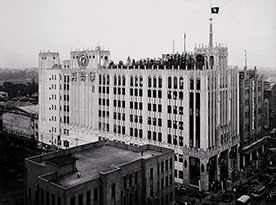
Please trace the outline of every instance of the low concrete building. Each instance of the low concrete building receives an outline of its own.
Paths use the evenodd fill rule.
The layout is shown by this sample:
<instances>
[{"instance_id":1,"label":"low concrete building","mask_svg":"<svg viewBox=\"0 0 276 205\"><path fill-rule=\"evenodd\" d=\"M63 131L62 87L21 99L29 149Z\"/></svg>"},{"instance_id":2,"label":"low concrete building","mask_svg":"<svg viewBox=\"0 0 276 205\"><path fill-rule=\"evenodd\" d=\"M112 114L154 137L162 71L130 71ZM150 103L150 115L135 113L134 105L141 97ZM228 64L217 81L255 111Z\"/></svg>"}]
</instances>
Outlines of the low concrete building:
<instances>
[{"instance_id":1,"label":"low concrete building","mask_svg":"<svg viewBox=\"0 0 276 205\"><path fill-rule=\"evenodd\" d=\"M15 107L11 108L7 108L3 110L2 121L2 129L3 133L19 137L24 139L37 141L38 139L38 105L31 105L29 106Z\"/></svg>"},{"instance_id":2,"label":"low concrete building","mask_svg":"<svg viewBox=\"0 0 276 205\"><path fill-rule=\"evenodd\" d=\"M27 158L25 162L25 204L64 205L83 205L120 204L124 205L131 204L135 205L158 204L174 204L174 164L173 159L174 155L174 151L170 149L148 144L139 147L112 141L101 140L100 141L60 151Z\"/></svg>"}]
</instances>

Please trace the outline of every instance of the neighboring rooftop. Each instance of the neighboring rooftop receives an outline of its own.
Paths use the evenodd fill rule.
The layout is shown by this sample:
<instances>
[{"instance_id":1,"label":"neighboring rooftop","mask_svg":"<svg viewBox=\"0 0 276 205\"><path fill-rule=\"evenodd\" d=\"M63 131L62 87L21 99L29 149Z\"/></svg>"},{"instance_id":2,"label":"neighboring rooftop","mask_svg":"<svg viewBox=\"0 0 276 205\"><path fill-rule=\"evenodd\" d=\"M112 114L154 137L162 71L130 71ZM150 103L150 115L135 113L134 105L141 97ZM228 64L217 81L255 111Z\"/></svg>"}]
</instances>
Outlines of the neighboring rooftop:
<instances>
[{"instance_id":1,"label":"neighboring rooftop","mask_svg":"<svg viewBox=\"0 0 276 205\"><path fill-rule=\"evenodd\" d=\"M27 106L23 106L17 107L20 109L28 113L33 114L38 114L39 110L39 105L29 105Z\"/></svg>"},{"instance_id":2,"label":"neighboring rooftop","mask_svg":"<svg viewBox=\"0 0 276 205\"><path fill-rule=\"evenodd\" d=\"M38 163L43 166L48 166L44 163L47 162L59 166L69 161L73 163L76 161L76 168L75 172L53 179L51 183L57 184L65 188L77 185L88 181L99 176L101 172L105 173L117 169L119 169L121 165L127 164L140 159L145 159L162 154L169 152L173 152L173 150L165 148L152 145L145 145L138 147L117 142L111 141L106 141L102 140L102 141L92 143L64 150L54 153L32 157L27 159L32 161ZM77 171L80 171L81 175L80 177L77 177Z\"/></svg>"}]
</instances>

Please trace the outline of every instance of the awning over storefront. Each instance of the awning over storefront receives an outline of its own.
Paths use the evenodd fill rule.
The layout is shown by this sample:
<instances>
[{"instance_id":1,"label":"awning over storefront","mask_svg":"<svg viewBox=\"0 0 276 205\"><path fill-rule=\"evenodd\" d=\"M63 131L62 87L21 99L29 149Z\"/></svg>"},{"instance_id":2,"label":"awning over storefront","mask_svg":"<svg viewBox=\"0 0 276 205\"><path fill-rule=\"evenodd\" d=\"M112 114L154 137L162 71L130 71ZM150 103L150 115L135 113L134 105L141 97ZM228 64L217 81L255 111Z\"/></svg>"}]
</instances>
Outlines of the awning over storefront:
<instances>
[{"instance_id":1,"label":"awning over storefront","mask_svg":"<svg viewBox=\"0 0 276 205\"><path fill-rule=\"evenodd\" d=\"M263 137L265 138L260 139L257 141L248 146L247 146L242 149L242 153L244 154L248 154L262 146L266 143L267 137Z\"/></svg>"}]
</instances>

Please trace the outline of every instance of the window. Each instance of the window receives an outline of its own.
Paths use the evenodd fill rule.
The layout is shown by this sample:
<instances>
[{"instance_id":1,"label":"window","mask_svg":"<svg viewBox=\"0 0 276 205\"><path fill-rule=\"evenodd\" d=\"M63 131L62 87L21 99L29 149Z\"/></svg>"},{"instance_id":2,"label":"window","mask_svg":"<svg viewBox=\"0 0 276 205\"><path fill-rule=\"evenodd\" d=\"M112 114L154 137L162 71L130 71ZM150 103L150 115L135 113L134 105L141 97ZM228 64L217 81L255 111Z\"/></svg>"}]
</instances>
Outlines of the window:
<instances>
[{"instance_id":1,"label":"window","mask_svg":"<svg viewBox=\"0 0 276 205\"><path fill-rule=\"evenodd\" d=\"M158 90L158 98L162 98L162 91L160 90Z\"/></svg>"},{"instance_id":2,"label":"window","mask_svg":"<svg viewBox=\"0 0 276 205\"><path fill-rule=\"evenodd\" d=\"M182 179L183 179L183 171L179 170L179 178Z\"/></svg>"},{"instance_id":3,"label":"window","mask_svg":"<svg viewBox=\"0 0 276 205\"><path fill-rule=\"evenodd\" d=\"M148 131L148 140L151 140L151 131Z\"/></svg>"},{"instance_id":4,"label":"window","mask_svg":"<svg viewBox=\"0 0 276 205\"><path fill-rule=\"evenodd\" d=\"M148 97L151 97L151 90L148 90Z\"/></svg>"},{"instance_id":5,"label":"window","mask_svg":"<svg viewBox=\"0 0 276 205\"><path fill-rule=\"evenodd\" d=\"M162 78L160 76L158 79L158 87L161 88L162 88Z\"/></svg>"},{"instance_id":6,"label":"window","mask_svg":"<svg viewBox=\"0 0 276 205\"><path fill-rule=\"evenodd\" d=\"M174 89L177 89L177 77L174 77Z\"/></svg>"},{"instance_id":7,"label":"window","mask_svg":"<svg viewBox=\"0 0 276 205\"><path fill-rule=\"evenodd\" d=\"M130 76L130 86L133 86L133 76Z\"/></svg>"},{"instance_id":8,"label":"window","mask_svg":"<svg viewBox=\"0 0 276 205\"><path fill-rule=\"evenodd\" d=\"M162 119L159 118L158 121L158 126L160 126L161 128L162 124Z\"/></svg>"},{"instance_id":9,"label":"window","mask_svg":"<svg viewBox=\"0 0 276 205\"><path fill-rule=\"evenodd\" d=\"M162 112L162 105L160 103L158 106L158 112Z\"/></svg>"},{"instance_id":10,"label":"window","mask_svg":"<svg viewBox=\"0 0 276 205\"><path fill-rule=\"evenodd\" d=\"M167 140L168 144L171 144L172 142L172 138L171 134L168 134Z\"/></svg>"},{"instance_id":11,"label":"window","mask_svg":"<svg viewBox=\"0 0 276 205\"><path fill-rule=\"evenodd\" d=\"M112 184L111 196L114 197L115 197L115 184L116 183Z\"/></svg>"},{"instance_id":12,"label":"window","mask_svg":"<svg viewBox=\"0 0 276 205\"><path fill-rule=\"evenodd\" d=\"M95 188L94 191L94 202L97 202L98 200L98 188Z\"/></svg>"},{"instance_id":13,"label":"window","mask_svg":"<svg viewBox=\"0 0 276 205\"><path fill-rule=\"evenodd\" d=\"M179 138L179 146L183 146L183 137L181 135Z\"/></svg>"},{"instance_id":14,"label":"window","mask_svg":"<svg viewBox=\"0 0 276 205\"><path fill-rule=\"evenodd\" d=\"M75 196L71 197L70 201L70 205L75 205Z\"/></svg>"},{"instance_id":15,"label":"window","mask_svg":"<svg viewBox=\"0 0 276 205\"><path fill-rule=\"evenodd\" d=\"M196 83L196 89L199 90L200 90L200 78L197 78Z\"/></svg>"},{"instance_id":16,"label":"window","mask_svg":"<svg viewBox=\"0 0 276 205\"><path fill-rule=\"evenodd\" d=\"M172 108L171 105L168 105L168 113L170 114L172 112Z\"/></svg>"},{"instance_id":17,"label":"window","mask_svg":"<svg viewBox=\"0 0 276 205\"><path fill-rule=\"evenodd\" d=\"M183 164L183 155L181 154L179 154L179 162L182 162Z\"/></svg>"},{"instance_id":18,"label":"window","mask_svg":"<svg viewBox=\"0 0 276 205\"><path fill-rule=\"evenodd\" d=\"M153 79L153 87L156 88L157 86L157 80L155 76Z\"/></svg>"},{"instance_id":19,"label":"window","mask_svg":"<svg viewBox=\"0 0 276 205\"><path fill-rule=\"evenodd\" d=\"M180 77L179 82L179 88L182 89L184 88L184 82L183 77Z\"/></svg>"},{"instance_id":20,"label":"window","mask_svg":"<svg viewBox=\"0 0 276 205\"><path fill-rule=\"evenodd\" d=\"M194 79L192 77L190 80L190 88L191 90L194 89Z\"/></svg>"},{"instance_id":21,"label":"window","mask_svg":"<svg viewBox=\"0 0 276 205\"><path fill-rule=\"evenodd\" d=\"M162 142L162 133L158 133L158 141L161 142Z\"/></svg>"},{"instance_id":22,"label":"window","mask_svg":"<svg viewBox=\"0 0 276 205\"><path fill-rule=\"evenodd\" d=\"M151 87L151 83L152 85L151 81L151 77L149 75L148 80L148 87Z\"/></svg>"},{"instance_id":23,"label":"window","mask_svg":"<svg viewBox=\"0 0 276 205\"><path fill-rule=\"evenodd\" d=\"M150 168L150 178L152 181L153 177L153 168Z\"/></svg>"},{"instance_id":24,"label":"window","mask_svg":"<svg viewBox=\"0 0 276 205\"><path fill-rule=\"evenodd\" d=\"M86 198L86 205L90 205L91 203L90 199L91 201L91 191L89 191L91 190L87 191Z\"/></svg>"},{"instance_id":25,"label":"window","mask_svg":"<svg viewBox=\"0 0 276 205\"><path fill-rule=\"evenodd\" d=\"M151 111L151 105L152 104L148 103L148 111Z\"/></svg>"},{"instance_id":26,"label":"window","mask_svg":"<svg viewBox=\"0 0 276 205\"><path fill-rule=\"evenodd\" d=\"M140 79L140 87L144 86L143 85L143 77L141 75L139 81Z\"/></svg>"},{"instance_id":27,"label":"window","mask_svg":"<svg viewBox=\"0 0 276 205\"><path fill-rule=\"evenodd\" d=\"M126 83L125 80L125 76L123 74L122 79L122 84L124 87Z\"/></svg>"},{"instance_id":28,"label":"window","mask_svg":"<svg viewBox=\"0 0 276 205\"><path fill-rule=\"evenodd\" d=\"M173 144L176 145L177 145L177 136L175 134L173 137Z\"/></svg>"},{"instance_id":29,"label":"window","mask_svg":"<svg viewBox=\"0 0 276 205\"><path fill-rule=\"evenodd\" d=\"M172 88L172 78L170 77L168 77L168 87L169 89Z\"/></svg>"},{"instance_id":30,"label":"window","mask_svg":"<svg viewBox=\"0 0 276 205\"><path fill-rule=\"evenodd\" d=\"M172 128L172 124L171 120L168 120L168 128Z\"/></svg>"},{"instance_id":31,"label":"window","mask_svg":"<svg viewBox=\"0 0 276 205\"><path fill-rule=\"evenodd\" d=\"M78 199L78 203L79 201L78 205L83 205L83 194L81 194L83 193L79 194Z\"/></svg>"}]
</instances>

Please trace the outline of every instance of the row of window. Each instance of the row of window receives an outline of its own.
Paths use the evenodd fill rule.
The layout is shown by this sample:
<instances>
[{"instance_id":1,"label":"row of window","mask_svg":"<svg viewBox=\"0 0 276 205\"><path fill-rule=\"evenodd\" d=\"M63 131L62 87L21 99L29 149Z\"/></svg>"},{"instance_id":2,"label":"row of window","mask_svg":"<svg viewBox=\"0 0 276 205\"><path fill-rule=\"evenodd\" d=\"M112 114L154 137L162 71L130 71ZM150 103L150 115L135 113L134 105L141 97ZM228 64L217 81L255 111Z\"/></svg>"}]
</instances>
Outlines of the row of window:
<instances>
[{"instance_id":1,"label":"row of window","mask_svg":"<svg viewBox=\"0 0 276 205\"><path fill-rule=\"evenodd\" d=\"M104 87L99 86L99 93L101 93L105 94L105 93L109 94L109 87L106 87L102 86ZM115 92L114 90L114 94L117 94Z\"/></svg>"},{"instance_id":2,"label":"row of window","mask_svg":"<svg viewBox=\"0 0 276 205\"><path fill-rule=\"evenodd\" d=\"M134 109L138 110L136 109L143 110L143 103L141 102L137 103L139 102L136 102L130 101L130 109Z\"/></svg>"},{"instance_id":3,"label":"row of window","mask_svg":"<svg viewBox=\"0 0 276 205\"><path fill-rule=\"evenodd\" d=\"M125 101L123 100L114 100L113 102L113 106L116 107L121 108L119 107L125 108Z\"/></svg>"},{"instance_id":4,"label":"row of window","mask_svg":"<svg viewBox=\"0 0 276 205\"><path fill-rule=\"evenodd\" d=\"M138 137L139 135L139 138L143 138L143 133L142 129L132 128L131 126L130 131L130 136Z\"/></svg>"},{"instance_id":5,"label":"row of window","mask_svg":"<svg viewBox=\"0 0 276 205\"><path fill-rule=\"evenodd\" d=\"M157 175L159 175L159 174L164 172L164 170L168 171L170 167L171 170L173 167L173 160L171 157L168 161L168 159L165 161L160 162L157 164L157 168L156 172L157 170Z\"/></svg>"},{"instance_id":6,"label":"row of window","mask_svg":"<svg viewBox=\"0 0 276 205\"><path fill-rule=\"evenodd\" d=\"M49 100L56 100L56 94L52 94L50 98L49 96Z\"/></svg>"},{"instance_id":7,"label":"row of window","mask_svg":"<svg viewBox=\"0 0 276 205\"><path fill-rule=\"evenodd\" d=\"M184 80L182 76L181 78L180 76L179 81L177 77L174 77L172 80L172 77L168 77L168 89L179 89L177 88L182 89L184 89ZM194 79L193 76L190 80L190 89L193 90L195 86L194 85ZM200 90L200 78L196 78L196 89L199 90Z\"/></svg>"},{"instance_id":8,"label":"row of window","mask_svg":"<svg viewBox=\"0 0 276 205\"><path fill-rule=\"evenodd\" d=\"M167 139L167 143L170 144L176 145L183 146L183 137L181 136L177 137L176 135L173 135L173 138L171 134L168 134Z\"/></svg>"},{"instance_id":9,"label":"row of window","mask_svg":"<svg viewBox=\"0 0 276 205\"><path fill-rule=\"evenodd\" d=\"M184 154L175 154L174 160L177 162L178 160L178 162L183 163L184 162L183 155Z\"/></svg>"},{"instance_id":10,"label":"row of window","mask_svg":"<svg viewBox=\"0 0 276 205\"><path fill-rule=\"evenodd\" d=\"M64 95L64 101L69 101L69 95Z\"/></svg>"},{"instance_id":11,"label":"row of window","mask_svg":"<svg viewBox=\"0 0 276 205\"><path fill-rule=\"evenodd\" d=\"M99 122L98 125L98 129L100 130L109 132L110 128L109 123L107 123Z\"/></svg>"},{"instance_id":12,"label":"row of window","mask_svg":"<svg viewBox=\"0 0 276 205\"><path fill-rule=\"evenodd\" d=\"M69 90L69 84L64 84L64 90Z\"/></svg>"},{"instance_id":13,"label":"row of window","mask_svg":"<svg viewBox=\"0 0 276 205\"><path fill-rule=\"evenodd\" d=\"M99 117L101 117L105 118L105 117L109 118L109 111L99 110L98 113Z\"/></svg>"},{"instance_id":14,"label":"row of window","mask_svg":"<svg viewBox=\"0 0 276 205\"><path fill-rule=\"evenodd\" d=\"M99 105L101 105L106 106L104 105L109 106L109 99L99 98L98 102L99 100ZM114 99L114 101L115 101L115 100Z\"/></svg>"},{"instance_id":15,"label":"row of window","mask_svg":"<svg viewBox=\"0 0 276 205\"><path fill-rule=\"evenodd\" d=\"M138 121L141 125L143 123L143 119L142 116L134 115L131 114L130 117L130 122L133 122L138 123Z\"/></svg>"},{"instance_id":16,"label":"row of window","mask_svg":"<svg viewBox=\"0 0 276 205\"><path fill-rule=\"evenodd\" d=\"M156 111L161 112L162 112L162 105L160 104L156 105L158 104L154 104L148 103L148 111L158 112Z\"/></svg>"},{"instance_id":17,"label":"row of window","mask_svg":"<svg viewBox=\"0 0 276 205\"><path fill-rule=\"evenodd\" d=\"M102 85L102 84L105 85L109 85L110 83L110 76L108 75L102 74L104 75L99 74L99 84Z\"/></svg>"},{"instance_id":18,"label":"row of window","mask_svg":"<svg viewBox=\"0 0 276 205\"><path fill-rule=\"evenodd\" d=\"M143 91L140 87L140 89L135 88L137 89L130 88L130 96L138 96L142 97L143 95ZM124 89L123 87L122 89Z\"/></svg>"},{"instance_id":19,"label":"row of window","mask_svg":"<svg viewBox=\"0 0 276 205\"><path fill-rule=\"evenodd\" d=\"M156 87L161 88L162 88L162 79L160 75L158 78L158 79L157 81L157 77L154 76L153 79L150 75L148 78L148 87L158 88ZM158 82L158 86L157 84Z\"/></svg>"},{"instance_id":20,"label":"row of window","mask_svg":"<svg viewBox=\"0 0 276 205\"><path fill-rule=\"evenodd\" d=\"M183 130L184 128L184 122L182 121L177 122L176 120L171 121L173 120L168 120L168 128L178 129Z\"/></svg>"},{"instance_id":21,"label":"row of window","mask_svg":"<svg viewBox=\"0 0 276 205\"><path fill-rule=\"evenodd\" d=\"M70 78L69 73L68 75L64 75L64 83L69 83L70 82Z\"/></svg>"},{"instance_id":22,"label":"row of window","mask_svg":"<svg viewBox=\"0 0 276 205\"><path fill-rule=\"evenodd\" d=\"M157 98L157 92L158 94L158 98L160 98L161 100L162 96L162 91L160 90L148 90L148 96L149 98L154 97L152 98Z\"/></svg>"},{"instance_id":23,"label":"row of window","mask_svg":"<svg viewBox=\"0 0 276 205\"><path fill-rule=\"evenodd\" d=\"M114 112L113 114L113 118L114 120L118 119L116 120L121 120L125 121L125 113L123 113L117 112L119 113Z\"/></svg>"},{"instance_id":24,"label":"row of window","mask_svg":"<svg viewBox=\"0 0 276 205\"><path fill-rule=\"evenodd\" d=\"M126 134L125 131L125 126L122 126L114 124L113 127L113 132L116 133L125 135Z\"/></svg>"},{"instance_id":25,"label":"row of window","mask_svg":"<svg viewBox=\"0 0 276 205\"><path fill-rule=\"evenodd\" d=\"M148 131L148 140L158 141L157 140L159 141L157 142L162 142L162 133L158 132L160 133L158 133L154 131L152 132L153 131Z\"/></svg>"},{"instance_id":26,"label":"row of window","mask_svg":"<svg viewBox=\"0 0 276 205\"><path fill-rule=\"evenodd\" d=\"M175 175L174 173L175 177L176 178L183 179L183 175L184 177L183 172L182 170L176 170L175 168Z\"/></svg>"},{"instance_id":27,"label":"row of window","mask_svg":"<svg viewBox=\"0 0 276 205\"><path fill-rule=\"evenodd\" d=\"M168 105L168 108L167 109L169 114L176 114L183 115L183 108L184 110L183 106L178 106L180 107Z\"/></svg>"},{"instance_id":28,"label":"row of window","mask_svg":"<svg viewBox=\"0 0 276 205\"><path fill-rule=\"evenodd\" d=\"M98 203L99 199L99 190L98 188L94 188L93 202L92 204L91 195L91 190L86 191L86 205L90 205L96 203ZM74 196L73 195L70 199L70 205L76 205L76 204L80 205L84 205L84 194L79 192L78 197ZM52 203L51 205L53 205Z\"/></svg>"},{"instance_id":29,"label":"row of window","mask_svg":"<svg viewBox=\"0 0 276 205\"><path fill-rule=\"evenodd\" d=\"M176 91L169 91L167 92L168 96L167 94L168 99L172 99L176 100L178 97L181 101L182 99L183 101L184 95L183 91L180 91L179 93Z\"/></svg>"},{"instance_id":30,"label":"row of window","mask_svg":"<svg viewBox=\"0 0 276 205\"><path fill-rule=\"evenodd\" d=\"M156 119L158 118L152 117L154 118L148 117L148 125L152 125L155 126L157 125L161 127L162 125L162 119L160 118Z\"/></svg>"}]
</instances>

